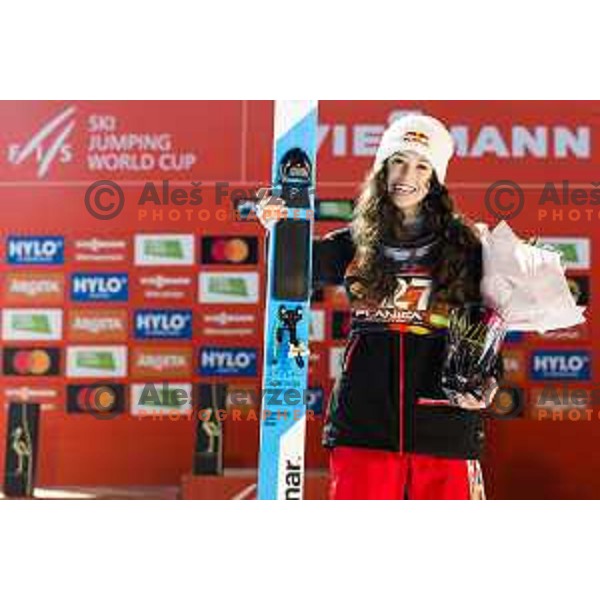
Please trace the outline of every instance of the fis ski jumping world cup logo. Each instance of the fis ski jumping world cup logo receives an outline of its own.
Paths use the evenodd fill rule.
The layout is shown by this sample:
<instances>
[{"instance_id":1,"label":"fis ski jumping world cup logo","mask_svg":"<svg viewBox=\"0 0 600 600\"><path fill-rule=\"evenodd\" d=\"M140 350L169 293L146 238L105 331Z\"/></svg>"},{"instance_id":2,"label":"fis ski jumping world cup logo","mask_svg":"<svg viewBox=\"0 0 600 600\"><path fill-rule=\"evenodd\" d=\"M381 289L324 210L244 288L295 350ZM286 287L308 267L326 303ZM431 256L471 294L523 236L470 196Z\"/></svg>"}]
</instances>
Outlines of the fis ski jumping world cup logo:
<instances>
[{"instance_id":1,"label":"fis ski jumping world cup logo","mask_svg":"<svg viewBox=\"0 0 600 600\"><path fill-rule=\"evenodd\" d=\"M60 265L64 264L64 238L60 236L8 236L7 241L7 249L6 253L8 265Z\"/></svg>"},{"instance_id":2,"label":"fis ski jumping world cup logo","mask_svg":"<svg viewBox=\"0 0 600 600\"><path fill-rule=\"evenodd\" d=\"M104 273L100 274L80 273L74 273L71 277L71 299L78 302L103 301L126 302L128 299L128 275L125 273Z\"/></svg>"},{"instance_id":3,"label":"fis ski jumping world cup logo","mask_svg":"<svg viewBox=\"0 0 600 600\"><path fill-rule=\"evenodd\" d=\"M582 380L587 381L591 379L590 364L591 357L589 351L563 351L541 350L533 353L531 358L530 369L531 379L538 381L555 379L560 380Z\"/></svg>"},{"instance_id":4,"label":"fis ski jumping world cup logo","mask_svg":"<svg viewBox=\"0 0 600 600\"><path fill-rule=\"evenodd\" d=\"M136 339L192 339L192 310L137 310L135 313L135 335Z\"/></svg>"}]
</instances>

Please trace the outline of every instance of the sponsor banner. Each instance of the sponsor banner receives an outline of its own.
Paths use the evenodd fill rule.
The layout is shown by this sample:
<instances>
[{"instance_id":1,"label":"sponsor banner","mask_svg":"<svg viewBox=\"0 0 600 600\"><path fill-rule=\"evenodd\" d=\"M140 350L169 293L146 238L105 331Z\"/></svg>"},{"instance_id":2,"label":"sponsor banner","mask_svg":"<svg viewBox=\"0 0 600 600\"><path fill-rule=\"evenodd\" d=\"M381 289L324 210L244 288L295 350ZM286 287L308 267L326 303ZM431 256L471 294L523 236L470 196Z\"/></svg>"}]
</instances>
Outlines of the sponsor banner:
<instances>
[{"instance_id":1,"label":"sponsor banner","mask_svg":"<svg viewBox=\"0 0 600 600\"><path fill-rule=\"evenodd\" d=\"M64 301L64 275L60 273L13 271L6 274L2 280L1 289L2 299L4 305L46 306L60 304Z\"/></svg>"},{"instance_id":2,"label":"sponsor banner","mask_svg":"<svg viewBox=\"0 0 600 600\"><path fill-rule=\"evenodd\" d=\"M102 378L107 377L125 377L127 374L127 346L69 346L66 351L66 376L75 378L88 377Z\"/></svg>"},{"instance_id":3,"label":"sponsor banner","mask_svg":"<svg viewBox=\"0 0 600 600\"><path fill-rule=\"evenodd\" d=\"M175 414L188 415L192 413L192 384L181 382L148 382L144 383L135 383L131 385L130 411L132 415L137 416L160 414L166 414L171 415Z\"/></svg>"},{"instance_id":4,"label":"sponsor banner","mask_svg":"<svg viewBox=\"0 0 600 600\"><path fill-rule=\"evenodd\" d=\"M9 265L60 265L64 264L64 238L61 236L8 236L6 242L6 260Z\"/></svg>"},{"instance_id":5,"label":"sponsor banner","mask_svg":"<svg viewBox=\"0 0 600 600\"><path fill-rule=\"evenodd\" d=\"M319 103L319 184L345 184L353 192L371 167L383 132L394 121L407 113L430 114L442 120L449 129L455 144L455 157L449 171L449 189L454 181L483 185L505 177L510 172L510 179L524 183L546 181L549 172L556 181L567 177L574 181L594 181L597 175L594 166L598 161L598 135L600 119L594 102L536 101L492 102L412 100L354 102L324 101ZM268 144L269 129L265 125L263 111L271 113L272 107L261 104L251 111L249 142L254 148ZM260 155L252 164L258 177L268 169L268 157Z\"/></svg>"},{"instance_id":6,"label":"sponsor banner","mask_svg":"<svg viewBox=\"0 0 600 600\"><path fill-rule=\"evenodd\" d=\"M523 382L526 378L526 363L525 352L521 350L507 348L502 350L502 355L504 370L504 379L511 382Z\"/></svg>"},{"instance_id":7,"label":"sponsor banner","mask_svg":"<svg viewBox=\"0 0 600 600\"><path fill-rule=\"evenodd\" d=\"M255 304L259 301L258 280L258 273L254 272L242 272L226 271L224 272L207 272L199 274L199 302L210 304Z\"/></svg>"},{"instance_id":8,"label":"sponsor banner","mask_svg":"<svg viewBox=\"0 0 600 600\"><path fill-rule=\"evenodd\" d=\"M90 342L99 343L122 342L126 341L128 337L128 309L104 309L78 308L68 310L67 339L72 342Z\"/></svg>"},{"instance_id":9,"label":"sponsor banner","mask_svg":"<svg viewBox=\"0 0 600 600\"><path fill-rule=\"evenodd\" d=\"M4 309L2 312L2 339L6 341L57 341L62 339L62 329L63 313L61 309Z\"/></svg>"},{"instance_id":10,"label":"sponsor banner","mask_svg":"<svg viewBox=\"0 0 600 600\"><path fill-rule=\"evenodd\" d=\"M315 416L321 415L323 414L324 398L324 393L323 388L320 387L316 388L310 388L306 390L307 408L308 410L312 410Z\"/></svg>"},{"instance_id":11,"label":"sponsor banner","mask_svg":"<svg viewBox=\"0 0 600 600\"><path fill-rule=\"evenodd\" d=\"M88 413L100 415L101 414L119 414L124 412L125 408L125 386L121 384L110 383L100 383L81 385L67 385L67 392L66 411L70 414L75 414Z\"/></svg>"},{"instance_id":12,"label":"sponsor banner","mask_svg":"<svg viewBox=\"0 0 600 600\"><path fill-rule=\"evenodd\" d=\"M256 237L244 236L206 236L202 238L201 247L201 263L209 265L256 265L258 262L258 245Z\"/></svg>"},{"instance_id":13,"label":"sponsor banner","mask_svg":"<svg viewBox=\"0 0 600 600\"><path fill-rule=\"evenodd\" d=\"M134 319L135 339L192 339L192 310L168 310L136 310Z\"/></svg>"},{"instance_id":14,"label":"sponsor banner","mask_svg":"<svg viewBox=\"0 0 600 600\"><path fill-rule=\"evenodd\" d=\"M590 269L590 239L582 237L540 237L537 241L537 246L543 247L548 246L553 250L560 252L562 257L562 263L569 269Z\"/></svg>"},{"instance_id":15,"label":"sponsor banner","mask_svg":"<svg viewBox=\"0 0 600 600\"><path fill-rule=\"evenodd\" d=\"M348 222L352 220L354 208L354 200L349 198L342 198L338 199L328 198L319 198L316 203L316 221L339 221Z\"/></svg>"},{"instance_id":16,"label":"sponsor banner","mask_svg":"<svg viewBox=\"0 0 600 600\"><path fill-rule=\"evenodd\" d=\"M96 264L111 264L129 261L128 250L128 240L122 239L90 237L92 238L77 239L73 241L71 249L74 262Z\"/></svg>"},{"instance_id":17,"label":"sponsor banner","mask_svg":"<svg viewBox=\"0 0 600 600\"><path fill-rule=\"evenodd\" d=\"M131 376L137 378L152 377L150 378L158 377L162 378L171 377L191 377L193 370L193 352L191 347L167 347L145 346L137 346L132 349L131 356Z\"/></svg>"},{"instance_id":18,"label":"sponsor banner","mask_svg":"<svg viewBox=\"0 0 600 600\"><path fill-rule=\"evenodd\" d=\"M26 102L5 102L0 113L0 179L11 181L17 180L66 181L129 180L156 181L169 180L241 181L240 132L242 128L243 101L201 101L197 102L159 101L132 102L128 101L44 101ZM164 184L156 184L146 195L149 206L165 204ZM172 189L165 201L175 205L182 204Z\"/></svg>"},{"instance_id":19,"label":"sponsor banner","mask_svg":"<svg viewBox=\"0 0 600 600\"><path fill-rule=\"evenodd\" d=\"M79 302L126 302L129 296L128 291L128 273L73 273L71 276L71 300Z\"/></svg>"},{"instance_id":20,"label":"sponsor banner","mask_svg":"<svg viewBox=\"0 0 600 600\"><path fill-rule=\"evenodd\" d=\"M334 311L332 315L332 339L337 340L348 339L350 334L351 324L351 313L348 311Z\"/></svg>"},{"instance_id":21,"label":"sponsor banner","mask_svg":"<svg viewBox=\"0 0 600 600\"><path fill-rule=\"evenodd\" d=\"M589 322L585 322L578 325L568 328L549 331L542 333L537 332L528 334L531 340L538 342L542 341L547 342L564 342L585 341L589 340Z\"/></svg>"},{"instance_id":22,"label":"sponsor banner","mask_svg":"<svg viewBox=\"0 0 600 600\"><path fill-rule=\"evenodd\" d=\"M342 370L344 351L344 347L331 347L329 354L329 377L332 379L337 379L341 376Z\"/></svg>"},{"instance_id":23,"label":"sponsor banner","mask_svg":"<svg viewBox=\"0 0 600 600\"><path fill-rule=\"evenodd\" d=\"M578 276L568 275L567 278L568 286L575 301L578 306L587 306L589 303L589 276Z\"/></svg>"},{"instance_id":24,"label":"sponsor banner","mask_svg":"<svg viewBox=\"0 0 600 600\"><path fill-rule=\"evenodd\" d=\"M150 275L142 275L138 277L137 281L140 287L140 295L144 301L181 301L193 303L193 288L194 278L190 275L181 275L157 273Z\"/></svg>"},{"instance_id":25,"label":"sponsor banner","mask_svg":"<svg viewBox=\"0 0 600 600\"><path fill-rule=\"evenodd\" d=\"M200 315L201 326L200 333L201 336L223 337L240 336L252 336L256 334L257 330L257 315L250 313L223 311L217 312L203 309Z\"/></svg>"},{"instance_id":26,"label":"sponsor banner","mask_svg":"<svg viewBox=\"0 0 600 600\"><path fill-rule=\"evenodd\" d=\"M55 384L44 384L43 386L33 385L14 385L10 384L0 388L0 397L7 402L27 402L43 404L54 404L59 401L62 395L62 388Z\"/></svg>"},{"instance_id":27,"label":"sponsor banner","mask_svg":"<svg viewBox=\"0 0 600 600\"><path fill-rule=\"evenodd\" d=\"M55 376L60 374L60 350L57 348L45 348L23 347L16 348L6 347L3 350L3 374L17 376Z\"/></svg>"},{"instance_id":28,"label":"sponsor banner","mask_svg":"<svg viewBox=\"0 0 600 600\"><path fill-rule=\"evenodd\" d=\"M530 361L530 378L535 381L544 380L591 380L591 356L589 351L584 350L580 351L574 350L539 350L532 353Z\"/></svg>"},{"instance_id":29,"label":"sponsor banner","mask_svg":"<svg viewBox=\"0 0 600 600\"><path fill-rule=\"evenodd\" d=\"M325 311L318 309L316 310L314 309L310 311L309 334L309 341L324 341L325 337Z\"/></svg>"},{"instance_id":30,"label":"sponsor banner","mask_svg":"<svg viewBox=\"0 0 600 600\"><path fill-rule=\"evenodd\" d=\"M137 266L189 266L193 265L195 261L194 244L194 235L190 234L136 234L134 244L134 264Z\"/></svg>"},{"instance_id":31,"label":"sponsor banner","mask_svg":"<svg viewBox=\"0 0 600 600\"><path fill-rule=\"evenodd\" d=\"M257 350L254 348L232 347L218 347L206 346L200 348L198 355L199 359L198 372L201 376L257 376Z\"/></svg>"}]
</instances>

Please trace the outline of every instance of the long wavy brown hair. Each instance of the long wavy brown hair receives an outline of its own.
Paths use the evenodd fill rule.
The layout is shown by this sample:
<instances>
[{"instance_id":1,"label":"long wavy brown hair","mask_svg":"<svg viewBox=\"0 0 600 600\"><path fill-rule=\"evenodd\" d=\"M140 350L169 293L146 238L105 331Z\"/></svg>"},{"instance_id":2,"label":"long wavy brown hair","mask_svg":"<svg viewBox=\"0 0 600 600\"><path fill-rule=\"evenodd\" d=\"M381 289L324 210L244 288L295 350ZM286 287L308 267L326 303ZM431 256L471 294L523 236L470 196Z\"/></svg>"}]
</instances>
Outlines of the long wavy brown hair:
<instances>
[{"instance_id":1,"label":"long wavy brown hair","mask_svg":"<svg viewBox=\"0 0 600 600\"><path fill-rule=\"evenodd\" d=\"M466 218L455 211L455 205L445 186L440 183L434 172L428 194L422 201L425 231L434 232L441 237L441 250L432 268L432 279L434 284L431 301L452 304L462 304L466 302L480 302L481 256L481 247L478 234ZM361 283L362 295L375 301L379 301L393 292L397 283L395 277L384 270L381 245L383 241L394 237L403 224L403 213L391 203L387 188L387 160L382 166L368 174L363 184L355 211L351 228L356 250L357 267L356 274Z\"/></svg>"}]
</instances>

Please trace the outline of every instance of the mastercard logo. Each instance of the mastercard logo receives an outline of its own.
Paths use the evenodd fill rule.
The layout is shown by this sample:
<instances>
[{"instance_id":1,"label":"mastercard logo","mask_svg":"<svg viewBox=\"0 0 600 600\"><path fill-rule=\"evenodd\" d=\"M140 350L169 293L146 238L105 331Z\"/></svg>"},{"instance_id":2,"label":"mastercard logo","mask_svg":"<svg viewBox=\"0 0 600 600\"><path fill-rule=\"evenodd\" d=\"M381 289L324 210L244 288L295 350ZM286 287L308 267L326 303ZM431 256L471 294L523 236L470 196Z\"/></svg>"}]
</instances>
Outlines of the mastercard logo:
<instances>
[{"instance_id":1,"label":"mastercard logo","mask_svg":"<svg viewBox=\"0 0 600 600\"><path fill-rule=\"evenodd\" d=\"M10 359L10 364L15 374L20 375L44 375L49 373L52 369L53 363L52 358L49 352L43 349L37 349L33 350L20 350L15 352Z\"/></svg>"},{"instance_id":2,"label":"mastercard logo","mask_svg":"<svg viewBox=\"0 0 600 600\"><path fill-rule=\"evenodd\" d=\"M248 244L244 239L238 238L222 239L217 239L213 242L210 253L211 259L218 262L242 263L249 259L250 249Z\"/></svg>"}]
</instances>

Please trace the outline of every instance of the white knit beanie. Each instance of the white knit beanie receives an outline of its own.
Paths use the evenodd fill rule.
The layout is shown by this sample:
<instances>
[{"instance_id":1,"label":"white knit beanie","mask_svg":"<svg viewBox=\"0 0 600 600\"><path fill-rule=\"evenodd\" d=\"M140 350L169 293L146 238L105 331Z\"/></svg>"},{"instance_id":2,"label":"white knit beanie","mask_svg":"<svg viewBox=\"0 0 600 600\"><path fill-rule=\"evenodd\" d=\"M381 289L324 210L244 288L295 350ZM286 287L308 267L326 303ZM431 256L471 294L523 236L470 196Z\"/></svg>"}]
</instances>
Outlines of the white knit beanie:
<instances>
[{"instance_id":1,"label":"white knit beanie","mask_svg":"<svg viewBox=\"0 0 600 600\"><path fill-rule=\"evenodd\" d=\"M374 167L379 167L388 158L397 152L406 151L413 151L421 155L429 161L435 171L439 182L444 184L448 162L454 153L454 144L451 135L443 123L432 116L408 114L394 121L383 134L376 154Z\"/></svg>"}]
</instances>

